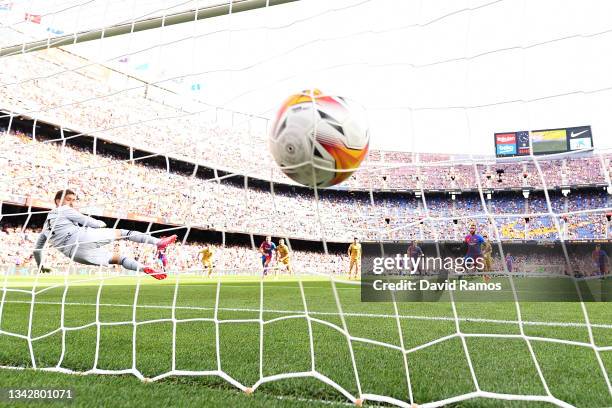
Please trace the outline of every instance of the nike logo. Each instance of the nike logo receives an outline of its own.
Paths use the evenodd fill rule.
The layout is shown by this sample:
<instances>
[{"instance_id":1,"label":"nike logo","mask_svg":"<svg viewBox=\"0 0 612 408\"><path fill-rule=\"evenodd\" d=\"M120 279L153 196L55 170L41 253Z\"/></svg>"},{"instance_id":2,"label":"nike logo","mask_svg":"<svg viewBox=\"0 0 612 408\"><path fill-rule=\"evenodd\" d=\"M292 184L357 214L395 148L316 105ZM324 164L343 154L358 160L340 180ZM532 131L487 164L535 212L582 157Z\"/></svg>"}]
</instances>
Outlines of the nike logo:
<instances>
[{"instance_id":1,"label":"nike logo","mask_svg":"<svg viewBox=\"0 0 612 408\"><path fill-rule=\"evenodd\" d=\"M588 132L588 130L586 130L576 133L571 132L570 137L573 138L578 136L584 133Z\"/></svg>"}]
</instances>

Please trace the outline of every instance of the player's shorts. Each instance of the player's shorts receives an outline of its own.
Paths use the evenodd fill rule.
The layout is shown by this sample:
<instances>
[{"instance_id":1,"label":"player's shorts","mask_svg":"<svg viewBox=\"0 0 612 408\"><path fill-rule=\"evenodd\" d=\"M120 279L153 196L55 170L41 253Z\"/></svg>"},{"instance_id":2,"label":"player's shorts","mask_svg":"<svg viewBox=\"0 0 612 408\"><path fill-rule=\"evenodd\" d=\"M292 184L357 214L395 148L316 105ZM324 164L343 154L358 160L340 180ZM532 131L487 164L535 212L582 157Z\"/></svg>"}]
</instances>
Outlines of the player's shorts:
<instances>
[{"instance_id":1,"label":"player's shorts","mask_svg":"<svg viewBox=\"0 0 612 408\"><path fill-rule=\"evenodd\" d=\"M272 258L272 256L270 255L262 255L261 258L263 267L269 264Z\"/></svg>"},{"instance_id":2,"label":"player's shorts","mask_svg":"<svg viewBox=\"0 0 612 408\"><path fill-rule=\"evenodd\" d=\"M473 270L477 271L481 271L483 269L478 265L485 265L485 262L482 255L466 255L464 258L465 263L469 260L471 260L473 266L472 268L467 271L473 271Z\"/></svg>"},{"instance_id":3,"label":"player's shorts","mask_svg":"<svg viewBox=\"0 0 612 408\"><path fill-rule=\"evenodd\" d=\"M86 265L105 266L109 265L112 257L112 253L103 247L115 240L116 234L115 230L106 228L98 229L84 228L79 231L78 236L72 240L74 245L70 255L75 262Z\"/></svg>"},{"instance_id":4,"label":"player's shorts","mask_svg":"<svg viewBox=\"0 0 612 408\"><path fill-rule=\"evenodd\" d=\"M488 256L484 256L484 260L485 270L487 271L491 271L492 267L492 261L493 261L491 256L490 255Z\"/></svg>"}]
</instances>

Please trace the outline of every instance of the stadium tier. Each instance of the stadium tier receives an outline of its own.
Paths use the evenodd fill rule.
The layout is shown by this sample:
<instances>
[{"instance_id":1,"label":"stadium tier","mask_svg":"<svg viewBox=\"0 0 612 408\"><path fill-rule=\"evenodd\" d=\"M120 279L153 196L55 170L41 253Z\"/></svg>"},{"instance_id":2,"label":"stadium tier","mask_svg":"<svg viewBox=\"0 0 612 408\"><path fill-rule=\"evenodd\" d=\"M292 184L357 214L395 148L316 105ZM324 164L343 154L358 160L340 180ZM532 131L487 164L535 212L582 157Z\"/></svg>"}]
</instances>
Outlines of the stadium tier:
<instances>
[{"instance_id":1,"label":"stadium tier","mask_svg":"<svg viewBox=\"0 0 612 408\"><path fill-rule=\"evenodd\" d=\"M322 236L330 242L349 242L354 235L366 240L459 240L470 222L475 221L492 236L495 222L503 240L557 240L559 235L542 193L537 191L538 185L524 185L524 189L534 190L525 198L522 188L515 192L495 192L483 199L490 217L486 213L479 193L452 191L451 184L439 186L448 193L423 189L422 193L378 192L372 196L365 192L320 191L317 209L311 190L278 184L273 191L265 182L254 180L245 188L244 182L231 177L192 177L184 167L172 168L142 160L130 161L113 157L108 147L98 146L96 154L82 147L51 140L39 130L38 139L32 140L33 135L12 132L4 136L4 150L0 154L0 166L9 176L2 185L3 202L52 209L51 197L55 191L68 187L78 190L84 211L113 218L151 220L160 224L191 225L198 228L234 232L266 234L316 241ZM572 192L565 196L559 191L550 191L552 210L560 222L564 239L605 239L611 236L609 195L602 189L567 186ZM438 173L437 167L422 167L431 175ZM268 215L254 218L252 214ZM590 158L585 158L587 169ZM337 217L340 211L346 216Z\"/></svg>"},{"instance_id":2,"label":"stadium tier","mask_svg":"<svg viewBox=\"0 0 612 408\"><path fill-rule=\"evenodd\" d=\"M98 139L130 146L135 149L202 164L208 167L283 183L294 183L276 168L264 165L272 161L267 148L266 123L264 119L219 109L193 100L188 107L177 95L163 87L164 83L150 84L105 67L93 66L74 54L58 49L51 49L32 55L17 55L0 74L0 81L8 85L0 87L0 118L6 128L13 117L36 117L39 123L47 122L59 128L56 137L60 138L59 129L66 129L66 134L88 135ZM527 159L517 162L498 162L491 157L378 151L372 151L362 169L342 185L342 189L441 190L476 190L477 178L484 189L543 188L543 182L533 163ZM590 157L567 157L557 160L541 160L540 165L547 188L578 185L609 186L612 152L601 152Z\"/></svg>"}]
</instances>

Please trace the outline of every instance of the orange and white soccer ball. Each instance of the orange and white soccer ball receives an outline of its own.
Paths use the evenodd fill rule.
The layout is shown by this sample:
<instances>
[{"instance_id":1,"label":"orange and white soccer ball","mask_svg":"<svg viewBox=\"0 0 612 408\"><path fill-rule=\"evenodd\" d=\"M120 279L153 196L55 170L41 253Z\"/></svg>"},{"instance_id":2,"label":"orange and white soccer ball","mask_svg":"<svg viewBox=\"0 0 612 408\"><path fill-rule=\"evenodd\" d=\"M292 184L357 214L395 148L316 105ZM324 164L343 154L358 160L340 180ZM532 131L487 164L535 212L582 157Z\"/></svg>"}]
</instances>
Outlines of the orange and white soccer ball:
<instances>
[{"instance_id":1,"label":"orange and white soccer ball","mask_svg":"<svg viewBox=\"0 0 612 408\"><path fill-rule=\"evenodd\" d=\"M283 172L294 181L307 186L324 188L338 184L347 179L359 166L367 154L369 145L369 132L365 109L339 96L324 95L318 88L290 96L281 106L270 129L269 144L271 154Z\"/></svg>"}]
</instances>

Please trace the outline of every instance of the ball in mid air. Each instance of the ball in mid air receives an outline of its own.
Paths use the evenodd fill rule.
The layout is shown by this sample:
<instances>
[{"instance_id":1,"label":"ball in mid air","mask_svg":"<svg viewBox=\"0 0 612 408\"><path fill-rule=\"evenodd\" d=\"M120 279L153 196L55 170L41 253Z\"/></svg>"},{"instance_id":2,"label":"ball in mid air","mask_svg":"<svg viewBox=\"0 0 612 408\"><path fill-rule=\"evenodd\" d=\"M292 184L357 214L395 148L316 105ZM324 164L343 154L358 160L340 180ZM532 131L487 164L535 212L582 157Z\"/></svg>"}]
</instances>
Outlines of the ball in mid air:
<instances>
[{"instance_id":1,"label":"ball in mid air","mask_svg":"<svg viewBox=\"0 0 612 408\"><path fill-rule=\"evenodd\" d=\"M323 188L333 186L346 180L359 166L367 154L369 145L369 132L365 109L339 96L324 95L318 88L290 96L281 106L271 126L269 140L270 152L282 171L293 180L306 186Z\"/></svg>"}]
</instances>

